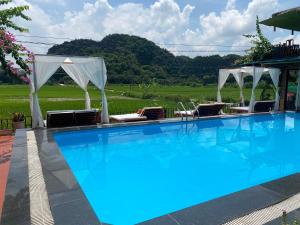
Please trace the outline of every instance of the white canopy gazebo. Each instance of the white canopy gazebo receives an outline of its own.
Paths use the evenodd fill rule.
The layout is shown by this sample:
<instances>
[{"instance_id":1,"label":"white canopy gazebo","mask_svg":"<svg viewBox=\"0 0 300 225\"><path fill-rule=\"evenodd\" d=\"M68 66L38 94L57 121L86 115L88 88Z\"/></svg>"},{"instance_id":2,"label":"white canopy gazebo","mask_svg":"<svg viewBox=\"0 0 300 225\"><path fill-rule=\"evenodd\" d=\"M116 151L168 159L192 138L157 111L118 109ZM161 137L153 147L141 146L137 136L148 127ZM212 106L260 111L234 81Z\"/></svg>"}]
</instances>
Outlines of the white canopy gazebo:
<instances>
[{"instance_id":1,"label":"white canopy gazebo","mask_svg":"<svg viewBox=\"0 0 300 225\"><path fill-rule=\"evenodd\" d=\"M83 57L43 55L34 55L32 64L31 65L31 70L32 72L29 78L31 82L30 102L32 118L32 127L35 128L44 126L44 124L38 98L38 92L39 90L59 68L62 68L66 73L68 75L84 90L85 94L85 101L86 109L90 109L91 107L89 94L87 88L90 81L101 91L102 101L102 105L101 120L104 124L109 122L108 108L107 101L104 89L107 79L107 72L104 60L98 57Z\"/></svg>"},{"instance_id":2,"label":"white canopy gazebo","mask_svg":"<svg viewBox=\"0 0 300 225\"><path fill-rule=\"evenodd\" d=\"M254 107L256 99L255 98L255 90L263 74L269 74L272 80L276 90L275 103L274 111L278 111L279 109L279 103L280 99L279 92L279 79L281 72L281 70L277 68L268 68L251 66L247 66L247 67L236 68L230 69L220 69L219 72L218 84L217 101L222 103L221 90L224 86L230 74L232 74L237 82L240 89L240 97L242 105L244 105L244 97L243 93L244 79L245 77L249 76L253 77L253 83L251 97L249 105L249 112L254 112Z\"/></svg>"}]
</instances>

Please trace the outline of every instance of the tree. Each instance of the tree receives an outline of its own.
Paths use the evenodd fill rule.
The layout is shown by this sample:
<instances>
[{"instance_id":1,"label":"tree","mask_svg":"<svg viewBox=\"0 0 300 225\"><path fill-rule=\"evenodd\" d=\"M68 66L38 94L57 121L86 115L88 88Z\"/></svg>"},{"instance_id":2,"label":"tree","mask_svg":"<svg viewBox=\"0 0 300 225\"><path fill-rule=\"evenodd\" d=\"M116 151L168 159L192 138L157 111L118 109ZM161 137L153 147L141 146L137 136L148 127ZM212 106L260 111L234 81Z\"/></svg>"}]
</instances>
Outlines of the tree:
<instances>
[{"instance_id":1,"label":"tree","mask_svg":"<svg viewBox=\"0 0 300 225\"><path fill-rule=\"evenodd\" d=\"M0 10L0 61L2 69L11 75L18 76L18 70L15 65L15 63L21 68L25 71L25 75L18 77L26 82L30 82L26 76L30 74L30 70L27 64L32 58L32 54L27 48L20 44L18 44L13 34L6 30L10 29L22 32L28 31L28 29L19 26L12 20L16 18L21 18L25 20L30 20L30 18L24 14L24 11L28 10L30 6L17 6L15 7L9 7L5 9ZM12 0L0 0L0 6L6 5L12 2ZM15 62L8 59L10 56Z\"/></svg>"},{"instance_id":2,"label":"tree","mask_svg":"<svg viewBox=\"0 0 300 225\"><path fill-rule=\"evenodd\" d=\"M263 34L260 27L259 23L259 19L257 15L256 22L256 34L254 35L242 35L250 39L250 43L254 44L255 45L248 50L246 55L240 59L236 61L237 64L248 63L255 62L253 61L261 60L268 54L272 51L272 45L269 41Z\"/></svg>"},{"instance_id":3,"label":"tree","mask_svg":"<svg viewBox=\"0 0 300 225\"><path fill-rule=\"evenodd\" d=\"M64 43L59 45L55 45L48 50L48 54L53 54L95 56L103 57L106 63L107 69L109 74L108 79L108 83L149 83L154 77L157 83L166 85L173 84L183 84L200 83L204 75L211 75L214 83L217 81L218 69L232 65L240 56L236 55L218 56L219 55L207 56L200 56L193 58L185 56L176 56L166 50L161 48L154 43L144 38L122 34L113 34L106 36L102 41L96 41L83 39L79 39ZM143 57L142 51L148 52L146 57Z\"/></svg>"}]
</instances>

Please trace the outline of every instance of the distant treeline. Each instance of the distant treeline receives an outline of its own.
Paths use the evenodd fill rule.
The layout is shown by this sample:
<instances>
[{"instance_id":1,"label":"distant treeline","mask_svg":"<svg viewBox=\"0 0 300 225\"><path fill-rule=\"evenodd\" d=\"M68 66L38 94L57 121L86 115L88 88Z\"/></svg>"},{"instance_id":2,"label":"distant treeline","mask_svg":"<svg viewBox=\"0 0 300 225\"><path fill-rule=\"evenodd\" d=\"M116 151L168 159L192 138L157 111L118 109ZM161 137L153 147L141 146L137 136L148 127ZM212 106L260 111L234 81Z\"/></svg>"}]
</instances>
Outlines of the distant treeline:
<instances>
[{"instance_id":1,"label":"distant treeline","mask_svg":"<svg viewBox=\"0 0 300 225\"><path fill-rule=\"evenodd\" d=\"M108 69L108 79L109 83L122 83L126 84L143 83L151 82L153 80L161 84L181 84L185 85L196 84L207 84L216 83L219 68L226 67L232 65L240 56L236 55L218 56L220 55L206 56L199 56L194 58L190 58L185 56L175 56L165 49L161 48L154 43L144 38L120 34L107 35L102 41L96 41L83 39L66 42L60 45L56 45L49 49L48 54L70 55L89 56L100 56L104 58ZM62 77L57 76L57 79L67 79Z\"/></svg>"},{"instance_id":2,"label":"distant treeline","mask_svg":"<svg viewBox=\"0 0 300 225\"><path fill-rule=\"evenodd\" d=\"M84 39L75 40L51 47L47 54L85 56L98 56L103 57L106 63L108 71L108 83L130 84L155 82L162 84L203 85L217 83L218 72L219 68L227 67L233 64L236 60L240 59L240 55L233 55L221 56L217 55L207 56L200 56L193 58L182 56L175 56L165 49L161 48L154 43L144 38L120 34L107 35L102 41L96 41ZM53 83L67 83L72 82L69 77L59 73L49 81ZM0 83L11 83L18 82L16 79L0 75Z\"/></svg>"}]
</instances>

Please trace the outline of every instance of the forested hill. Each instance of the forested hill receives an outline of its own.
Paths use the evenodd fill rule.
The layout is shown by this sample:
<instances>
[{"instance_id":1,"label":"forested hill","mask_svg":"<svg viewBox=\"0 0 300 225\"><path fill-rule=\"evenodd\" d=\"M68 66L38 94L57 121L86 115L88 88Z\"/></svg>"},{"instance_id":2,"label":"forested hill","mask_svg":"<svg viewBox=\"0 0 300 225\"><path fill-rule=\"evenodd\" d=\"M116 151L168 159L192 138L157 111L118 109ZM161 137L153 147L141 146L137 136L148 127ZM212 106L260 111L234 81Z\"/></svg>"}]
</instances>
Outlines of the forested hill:
<instances>
[{"instance_id":1,"label":"forested hill","mask_svg":"<svg viewBox=\"0 0 300 225\"><path fill-rule=\"evenodd\" d=\"M218 68L228 66L233 64L235 60L240 57L237 55L228 55L222 57L218 55L192 58L181 56L175 56L166 50L161 48L154 43L146 39L134 36L119 34L107 35L102 41L97 41L82 39L66 42L60 45L56 45L49 49L48 54L70 55L87 56L102 56L105 60L108 71L108 79L110 83L138 83L150 81L154 79L158 82L163 84L176 83L188 84L195 82L211 83L216 81L218 72Z\"/></svg>"}]
</instances>

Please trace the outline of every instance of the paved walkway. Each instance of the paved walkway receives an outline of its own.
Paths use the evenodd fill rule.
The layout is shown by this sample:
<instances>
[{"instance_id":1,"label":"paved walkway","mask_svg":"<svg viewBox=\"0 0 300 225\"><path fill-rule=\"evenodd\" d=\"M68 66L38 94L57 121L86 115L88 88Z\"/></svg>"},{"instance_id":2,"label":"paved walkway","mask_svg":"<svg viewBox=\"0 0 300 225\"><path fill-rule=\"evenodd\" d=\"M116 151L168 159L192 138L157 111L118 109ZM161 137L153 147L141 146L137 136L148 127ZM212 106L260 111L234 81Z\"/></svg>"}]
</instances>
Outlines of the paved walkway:
<instances>
[{"instance_id":1,"label":"paved walkway","mask_svg":"<svg viewBox=\"0 0 300 225\"><path fill-rule=\"evenodd\" d=\"M1 216L2 208L4 200L6 184L9 168L10 164L10 160L12 148L13 141L14 137L12 136L0 136L0 218L1 220Z\"/></svg>"}]
</instances>

